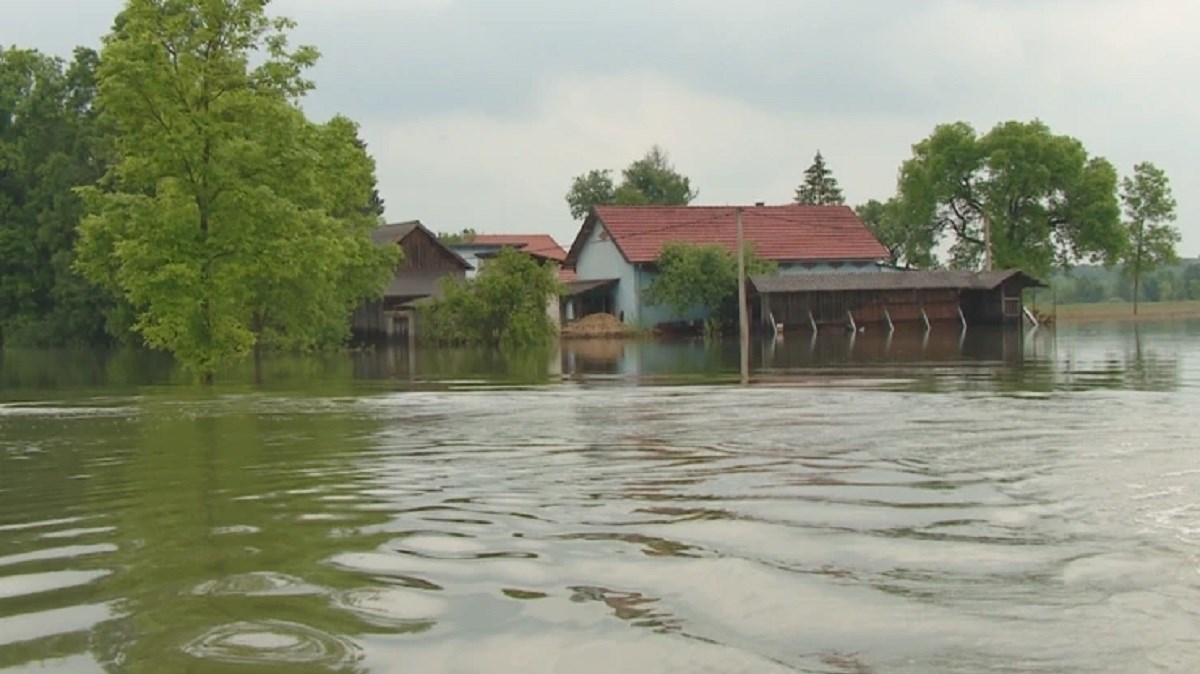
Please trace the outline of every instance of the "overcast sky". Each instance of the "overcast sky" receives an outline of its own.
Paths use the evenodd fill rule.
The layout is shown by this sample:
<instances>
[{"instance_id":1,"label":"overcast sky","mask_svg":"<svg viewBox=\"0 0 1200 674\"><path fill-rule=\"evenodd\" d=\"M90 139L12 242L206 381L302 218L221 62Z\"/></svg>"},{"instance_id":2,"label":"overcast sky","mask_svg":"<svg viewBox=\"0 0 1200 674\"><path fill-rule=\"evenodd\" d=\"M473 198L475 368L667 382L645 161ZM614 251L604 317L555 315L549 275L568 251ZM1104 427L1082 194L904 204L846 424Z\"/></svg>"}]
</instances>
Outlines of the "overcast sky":
<instances>
[{"instance_id":1,"label":"overcast sky","mask_svg":"<svg viewBox=\"0 0 1200 674\"><path fill-rule=\"evenodd\" d=\"M1042 118L1057 133L1072 135L1127 174L1137 161L1151 160L1168 172L1178 199L1183 255L1200 256L1200 89L1200 50L1194 42L1200 3L1190 0L763 0L274 0L271 11L297 19L296 41L316 45L324 55L306 108L317 118L341 112L359 121L374 157L389 219L419 219L435 230L473 229L498 233L546 232L568 245L576 229L563 198L573 176L593 168L620 169L658 142L699 190L698 204L787 203L816 149L821 149L851 204L893 195L897 167L936 124L964 119L984 131L1001 120ZM122 0L39 0L4 3L0 41L67 55L75 44L97 46Z\"/></svg>"}]
</instances>

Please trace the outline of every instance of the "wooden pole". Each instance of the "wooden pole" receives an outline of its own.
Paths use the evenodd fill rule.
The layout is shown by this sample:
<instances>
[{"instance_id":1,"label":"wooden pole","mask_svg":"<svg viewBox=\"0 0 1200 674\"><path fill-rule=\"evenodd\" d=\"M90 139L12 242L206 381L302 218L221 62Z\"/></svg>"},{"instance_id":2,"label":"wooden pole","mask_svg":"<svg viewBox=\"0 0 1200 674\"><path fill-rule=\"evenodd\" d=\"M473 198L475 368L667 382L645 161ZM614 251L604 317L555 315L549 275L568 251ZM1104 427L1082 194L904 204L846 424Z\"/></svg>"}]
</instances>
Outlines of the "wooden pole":
<instances>
[{"instance_id":1,"label":"wooden pole","mask_svg":"<svg viewBox=\"0 0 1200 674\"><path fill-rule=\"evenodd\" d=\"M749 381L749 322L746 292L745 248L743 218L743 209L739 207L736 211L737 229L738 285L740 360L740 376L742 385L747 385Z\"/></svg>"}]
</instances>

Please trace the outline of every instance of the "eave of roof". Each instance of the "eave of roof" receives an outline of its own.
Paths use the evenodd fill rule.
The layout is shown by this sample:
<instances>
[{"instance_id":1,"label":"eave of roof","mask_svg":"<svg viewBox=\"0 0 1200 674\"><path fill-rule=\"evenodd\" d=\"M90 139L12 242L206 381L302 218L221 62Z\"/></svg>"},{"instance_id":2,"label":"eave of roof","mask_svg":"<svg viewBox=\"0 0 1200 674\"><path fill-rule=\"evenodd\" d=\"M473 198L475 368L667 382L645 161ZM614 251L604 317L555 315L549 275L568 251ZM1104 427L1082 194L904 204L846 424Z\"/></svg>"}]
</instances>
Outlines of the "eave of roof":
<instances>
[{"instance_id":1,"label":"eave of roof","mask_svg":"<svg viewBox=\"0 0 1200 674\"><path fill-rule=\"evenodd\" d=\"M840 272L752 275L749 280L756 291L763 294L813 292L833 292L948 289L957 290L991 290L1017 276L1025 287L1045 287L1041 281L1018 270L1000 270L981 272L954 270L925 270L920 271L864 272Z\"/></svg>"}]
</instances>

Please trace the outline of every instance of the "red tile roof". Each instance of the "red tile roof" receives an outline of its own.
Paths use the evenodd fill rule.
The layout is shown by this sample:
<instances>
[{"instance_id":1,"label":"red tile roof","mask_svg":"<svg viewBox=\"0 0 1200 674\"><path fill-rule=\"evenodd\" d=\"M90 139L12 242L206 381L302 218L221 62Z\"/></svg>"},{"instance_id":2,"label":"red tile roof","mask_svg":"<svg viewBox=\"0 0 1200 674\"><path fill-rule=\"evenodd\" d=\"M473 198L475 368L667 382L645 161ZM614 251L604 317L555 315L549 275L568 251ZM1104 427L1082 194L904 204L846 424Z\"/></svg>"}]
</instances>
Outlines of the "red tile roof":
<instances>
[{"instance_id":1,"label":"red tile roof","mask_svg":"<svg viewBox=\"0 0 1200 674\"><path fill-rule=\"evenodd\" d=\"M566 259L567 253L551 236L542 234L522 235L492 234L477 234L467 243L474 245L512 246L522 251L560 262Z\"/></svg>"},{"instance_id":2,"label":"red tile roof","mask_svg":"<svg viewBox=\"0 0 1200 674\"><path fill-rule=\"evenodd\" d=\"M574 268L560 267L557 272L558 281L565 284L573 282L577 280L576 270Z\"/></svg>"},{"instance_id":3,"label":"red tile roof","mask_svg":"<svg viewBox=\"0 0 1200 674\"><path fill-rule=\"evenodd\" d=\"M833 261L890 259L890 254L848 206L817 206L791 204L780 206L743 206L743 221L746 242L760 258L777 261ZM573 264L596 222L603 224L627 260L632 263L648 263L657 259L665 243L678 241L701 244L720 244L732 251L736 249L736 207L724 206L638 207L624 206L599 206L585 223L568 258L568 263Z\"/></svg>"}]
</instances>

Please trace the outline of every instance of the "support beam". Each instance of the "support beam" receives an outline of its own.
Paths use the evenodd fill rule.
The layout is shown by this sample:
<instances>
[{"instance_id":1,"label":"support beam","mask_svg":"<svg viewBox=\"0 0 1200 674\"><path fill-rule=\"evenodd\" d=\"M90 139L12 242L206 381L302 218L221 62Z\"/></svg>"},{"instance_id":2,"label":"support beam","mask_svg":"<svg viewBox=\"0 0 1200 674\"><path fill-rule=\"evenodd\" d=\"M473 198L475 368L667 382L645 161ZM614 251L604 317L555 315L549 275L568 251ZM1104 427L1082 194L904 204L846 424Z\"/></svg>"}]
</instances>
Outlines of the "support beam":
<instances>
[{"instance_id":1,"label":"support beam","mask_svg":"<svg viewBox=\"0 0 1200 674\"><path fill-rule=\"evenodd\" d=\"M745 245L744 238L743 209L739 207L736 212L738 269L738 295L740 348L740 366L741 384L746 386L749 382L749 323L746 293Z\"/></svg>"}]
</instances>

